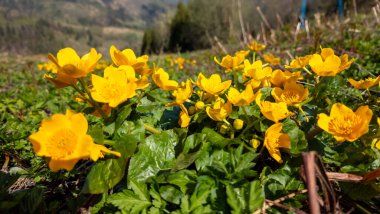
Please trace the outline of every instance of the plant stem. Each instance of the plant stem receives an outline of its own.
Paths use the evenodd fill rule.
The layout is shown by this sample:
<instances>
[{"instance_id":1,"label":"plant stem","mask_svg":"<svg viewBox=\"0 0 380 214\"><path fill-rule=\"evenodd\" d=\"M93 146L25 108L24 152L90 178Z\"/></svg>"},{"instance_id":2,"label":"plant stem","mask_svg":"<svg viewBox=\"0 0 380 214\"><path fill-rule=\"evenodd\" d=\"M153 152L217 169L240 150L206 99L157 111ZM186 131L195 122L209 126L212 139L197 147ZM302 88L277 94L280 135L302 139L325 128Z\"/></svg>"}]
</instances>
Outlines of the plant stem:
<instances>
[{"instance_id":1,"label":"plant stem","mask_svg":"<svg viewBox=\"0 0 380 214\"><path fill-rule=\"evenodd\" d=\"M153 127L149 125L144 123L144 128L148 131L154 134L158 134L162 132Z\"/></svg>"},{"instance_id":2,"label":"plant stem","mask_svg":"<svg viewBox=\"0 0 380 214\"><path fill-rule=\"evenodd\" d=\"M303 70L307 72L309 75L314 75L305 67L303 67Z\"/></svg>"}]
</instances>

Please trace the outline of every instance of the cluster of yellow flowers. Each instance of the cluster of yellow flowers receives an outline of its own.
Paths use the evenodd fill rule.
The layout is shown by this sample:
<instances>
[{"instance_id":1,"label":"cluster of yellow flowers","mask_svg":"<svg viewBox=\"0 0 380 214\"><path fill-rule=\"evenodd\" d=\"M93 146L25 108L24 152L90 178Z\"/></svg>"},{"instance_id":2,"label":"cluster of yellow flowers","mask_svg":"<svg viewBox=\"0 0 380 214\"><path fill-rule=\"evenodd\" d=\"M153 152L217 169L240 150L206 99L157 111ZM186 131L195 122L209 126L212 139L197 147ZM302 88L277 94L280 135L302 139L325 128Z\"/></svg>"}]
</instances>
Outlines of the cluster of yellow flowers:
<instances>
[{"instance_id":1,"label":"cluster of yellow flowers","mask_svg":"<svg viewBox=\"0 0 380 214\"><path fill-rule=\"evenodd\" d=\"M290 139L288 135L282 132L283 125L280 121L293 115L298 109L303 115L302 105L310 101L309 89L299 82L304 78L302 70L313 76L310 69L318 76L334 76L351 66L354 59L349 60L347 54L338 57L331 48L322 48L320 54L309 55L297 58L291 61L290 65L284 66L291 71L279 69L280 59L270 54L260 54L265 46L255 41L248 45L249 50L242 50L237 52L232 56L227 54L220 62L215 56L214 61L223 68L225 72L233 75L234 80L223 80L221 74L213 74L206 76L200 71L196 80L188 79L180 83L170 78L169 74L162 68L148 67L148 55L137 57L132 49L119 50L113 45L110 49L110 54L113 64L108 66L103 65L104 69L103 77L93 74L88 82L85 77L96 68L101 55L94 49L80 58L72 48L64 48L57 53L57 58L49 53L49 58L52 62L45 77L59 88L73 86L79 93L79 99L84 101L96 108L96 114L104 117L114 108L140 93L139 90L145 90L152 82L162 90L170 91L173 97L173 101L165 106L179 106L181 110L179 116L179 125L184 128L188 127L198 113L204 112L213 120L223 124L223 129L235 131L244 128L244 120L236 119L232 125L227 121L234 108L242 108L244 113L246 106L257 105L264 118L274 122L265 132L264 146L276 161L282 162L279 148L290 148ZM62 168L70 170L79 159L88 158L96 160L105 153L110 153L120 157L118 152L112 152L103 146L94 144L90 136L86 135L87 127L87 122L83 114L76 114L68 110L65 115L57 114L50 119L44 120L38 132L30 136L36 154L50 158L49 166L53 171ZM354 112L339 102L332 106L330 116L319 114L317 125L327 132L333 135L338 142L349 141L355 141L368 131L368 126L372 117L372 112L368 106L361 106ZM355 88L366 89L380 82L380 76L375 79L362 80L358 82L352 79L348 80ZM263 97L262 88L271 88L271 95L273 99ZM177 57L176 62L181 70L185 60ZM260 142L256 139L252 139L252 144L255 149ZM266 64L260 60L256 60L256 53L261 55ZM252 62L246 58L252 50ZM82 90L76 87L78 81L83 86ZM194 104L187 108L184 103Z\"/></svg>"},{"instance_id":2,"label":"cluster of yellow flowers","mask_svg":"<svg viewBox=\"0 0 380 214\"><path fill-rule=\"evenodd\" d=\"M185 67L185 65L192 65L192 66L196 65L197 61L194 59L186 59L182 57L168 57L164 59L169 63L169 65L172 67L176 65L177 66L179 70L183 70Z\"/></svg>"}]
</instances>

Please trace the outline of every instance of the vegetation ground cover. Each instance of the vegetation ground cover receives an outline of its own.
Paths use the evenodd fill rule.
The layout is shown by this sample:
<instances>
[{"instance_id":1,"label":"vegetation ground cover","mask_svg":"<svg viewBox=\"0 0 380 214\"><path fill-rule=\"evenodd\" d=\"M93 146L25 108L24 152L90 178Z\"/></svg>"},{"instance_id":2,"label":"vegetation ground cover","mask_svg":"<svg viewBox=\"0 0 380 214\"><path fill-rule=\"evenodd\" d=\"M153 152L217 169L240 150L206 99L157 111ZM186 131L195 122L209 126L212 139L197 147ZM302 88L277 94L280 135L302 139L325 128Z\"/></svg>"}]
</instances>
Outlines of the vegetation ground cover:
<instances>
[{"instance_id":1,"label":"vegetation ground cover","mask_svg":"<svg viewBox=\"0 0 380 214\"><path fill-rule=\"evenodd\" d=\"M234 54L229 56L214 49L186 54L151 57L133 57L131 50L120 50L111 46L111 58L99 60L100 55L94 50L80 60L72 48L52 51L50 64L39 64L34 60L11 59L1 64L1 121L0 134L2 158L0 209L9 212L58 212L143 213L251 213L265 211L273 213L308 211L310 202L301 152L316 151L323 167L319 168L349 178L319 177L319 194L325 203L321 208L325 212L348 212L352 210L365 213L377 212L379 200L379 186L376 173L379 168L379 77L380 73L379 36L376 20L367 21L371 16L360 16L353 20L332 20L311 30L297 33L287 28L276 31L265 47L260 48L260 44L252 42L250 48L244 44L240 46L217 46ZM348 179L354 176L367 176L367 181ZM359 85L354 81L373 78Z\"/></svg>"}]
</instances>

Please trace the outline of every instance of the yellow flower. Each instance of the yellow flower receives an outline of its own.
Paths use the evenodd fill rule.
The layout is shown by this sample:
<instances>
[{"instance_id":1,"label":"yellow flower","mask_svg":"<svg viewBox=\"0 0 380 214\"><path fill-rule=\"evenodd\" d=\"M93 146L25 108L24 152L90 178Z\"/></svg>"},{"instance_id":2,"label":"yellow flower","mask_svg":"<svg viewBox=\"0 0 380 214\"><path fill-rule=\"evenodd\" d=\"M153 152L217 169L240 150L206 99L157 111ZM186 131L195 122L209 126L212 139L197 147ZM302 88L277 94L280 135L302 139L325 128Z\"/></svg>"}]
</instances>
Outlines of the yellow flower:
<instances>
[{"instance_id":1,"label":"yellow flower","mask_svg":"<svg viewBox=\"0 0 380 214\"><path fill-rule=\"evenodd\" d=\"M225 103L223 99L219 98L215 101L215 102L213 106L211 108L210 106L206 107L206 111L209 117L213 120L218 121L222 121L227 117L229 116L232 111L232 106L230 102Z\"/></svg>"},{"instance_id":2,"label":"yellow flower","mask_svg":"<svg viewBox=\"0 0 380 214\"><path fill-rule=\"evenodd\" d=\"M229 88L231 84L231 80L229 80L222 82L219 74L212 74L210 78L208 79L201 73L199 73L196 83L197 86L203 90L210 94L215 95L222 93Z\"/></svg>"},{"instance_id":3,"label":"yellow flower","mask_svg":"<svg viewBox=\"0 0 380 214\"><path fill-rule=\"evenodd\" d=\"M133 68L129 66L121 66L117 68L111 66L104 69L104 78L96 75L92 75L92 83L93 87L91 91L91 95L95 101L103 103L108 103L110 107L114 108L128 99L136 95L137 85L135 81L135 74Z\"/></svg>"},{"instance_id":4,"label":"yellow flower","mask_svg":"<svg viewBox=\"0 0 380 214\"><path fill-rule=\"evenodd\" d=\"M179 69L182 70L184 68L185 60L183 57L178 57L174 60L174 64L175 62L177 64Z\"/></svg>"},{"instance_id":5,"label":"yellow flower","mask_svg":"<svg viewBox=\"0 0 380 214\"><path fill-rule=\"evenodd\" d=\"M65 48L60 50L57 54L57 59L51 54L48 55L48 58L56 65L58 69L58 73L63 72L67 76L74 78L78 78L85 77L89 73L94 70L95 67L102 55L93 48L91 50L88 54L86 54L80 58L74 49L70 48Z\"/></svg>"},{"instance_id":6,"label":"yellow flower","mask_svg":"<svg viewBox=\"0 0 380 214\"><path fill-rule=\"evenodd\" d=\"M245 90L242 92L241 93L236 89L232 87L229 90L227 96L228 100L235 106L246 106L250 104L255 98L255 94L254 93L251 85L247 85Z\"/></svg>"},{"instance_id":7,"label":"yellow flower","mask_svg":"<svg viewBox=\"0 0 380 214\"><path fill-rule=\"evenodd\" d=\"M161 68L158 69L158 70L154 68L153 71L152 78L156 85L162 89L165 90L174 90L178 88L178 84L177 82L173 80L169 80L169 74L166 72Z\"/></svg>"},{"instance_id":8,"label":"yellow flower","mask_svg":"<svg viewBox=\"0 0 380 214\"><path fill-rule=\"evenodd\" d=\"M346 54L340 57L336 56L331 48L323 48L321 52L321 54L313 54L309 61L309 64L312 69L317 75L322 76L334 76L338 73L350 67L350 66L353 61L353 59L352 58L349 62L348 59L348 55Z\"/></svg>"},{"instance_id":9,"label":"yellow flower","mask_svg":"<svg viewBox=\"0 0 380 214\"><path fill-rule=\"evenodd\" d=\"M43 71L47 71L53 73L57 73L57 66L52 62L48 62L46 63L41 63L37 65L38 69L38 70Z\"/></svg>"},{"instance_id":10,"label":"yellow flower","mask_svg":"<svg viewBox=\"0 0 380 214\"><path fill-rule=\"evenodd\" d=\"M264 61L265 61L269 63L274 66L280 64L280 58L278 57L273 56L275 55L269 54L265 54L263 55Z\"/></svg>"},{"instance_id":11,"label":"yellow flower","mask_svg":"<svg viewBox=\"0 0 380 214\"><path fill-rule=\"evenodd\" d=\"M53 171L57 171L60 169L67 169L69 172L80 159L87 159L89 158L94 161L98 160L100 158L104 157L104 153L109 153L119 157L122 155L118 152L114 152L101 145L95 144L91 136L87 135L88 124L86 119L82 113L75 113L69 110L67 110L65 115L61 114L54 114L51 119L43 119L41 126L37 132L29 136L29 139L33 146L34 152L39 156L49 157L49 168Z\"/></svg>"},{"instance_id":12,"label":"yellow flower","mask_svg":"<svg viewBox=\"0 0 380 214\"><path fill-rule=\"evenodd\" d=\"M193 92L193 88L192 85L191 80L188 79L186 82L182 82L180 87L179 87L172 93L175 98L176 96L176 100L174 103L170 103L165 106L168 106L181 105L187 101L191 96Z\"/></svg>"},{"instance_id":13,"label":"yellow flower","mask_svg":"<svg viewBox=\"0 0 380 214\"><path fill-rule=\"evenodd\" d=\"M285 68L289 68L294 69L302 68L309 64L309 61L311 57L311 55L307 55L303 57L299 57L297 58L292 60L290 64L291 65L285 65Z\"/></svg>"},{"instance_id":14,"label":"yellow flower","mask_svg":"<svg viewBox=\"0 0 380 214\"><path fill-rule=\"evenodd\" d=\"M340 55L341 63L341 64L338 70L339 70L339 72L349 68L354 61L353 57L351 60L348 60L348 56L349 55L345 54L341 56Z\"/></svg>"},{"instance_id":15,"label":"yellow flower","mask_svg":"<svg viewBox=\"0 0 380 214\"><path fill-rule=\"evenodd\" d=\"M146 55L142 55L144 56L137 57L132 49L125 49L122 51L118 50L115 46L112 45L110 49L110 55L114 64L118 66L123 65L128 65L133 67L137 73L141 73L148 60L148 56Z\"/></svg>"},{"instance_id":16,"label":"yellow flower","mask_svg":"<svg viewBox=\"0 0 380 214\"><path fill-rule=\"evenodd\" d=\"M44 78L53 83L57 88L61 88L69 86L74 85L77 83L77 79L69 76L62 72L58 72L54 77L50 74L44 74Z\"/></svg>"},{"instance_id":17,"label":"yellow flower","mask_svg":"<svg viewBox=\"0 0 380 214\"><path fill-rule=\"evenodd\" d=\"M271 92L271 94L276 101L277 102L284 102L288 105L293 105L301 102L305 100L308 96L308 89L303 87L303 85L295 83L297 82L295 81L287 81L284 86L284 90L278 87L273 88Z\"/></svg>"},{"instance_id":18,"label":"yellow flower","mask_svg":"<svg viewBox=\"0 0 380 214\"><path fill-rule=\"evenodd\" d=\"M258 42L254 40L254 41L251 42L248 46L249 49L255 52L259 52L265 48L266 46L264 44L258 43Z\"/></svg>"},{"instance_id":19,"label":"yellow flower","mask_svg":"<svg viewBox=\"0 0 380 214\"><path fill-rule=\"evenodd\" d=\"M187 111L181 111L180 114L178 124L182 127L180 128L185 128L189 126L191 118L189 116Z\"/></svg>"},{"instance_id":20,"label":"yellow flower","mask_svg":"<svg viewBox=\"0 0 380 214\"><path fill-rule=\"evenodd\" d=\"M282 71L279 69L275 69L277 70L274 70L271 76L271 80L270 80L272 84L278 87L282 87L285 83L286 82L291 80L294 81L303 79L303 78L300 71L296 72Z\"/></svg>"},{"instance_id":21,"label":"yellow flower","mask_svg":"<svg viewBox=\"0 0 380 214\"><path fill-rule=\"evenodd\" d=\"M354 112L349 108L343 104L337 103L333 105L329 116L323 113L318 114L318 126L325 131L333 135L338 142L342 142L347 140L351 142L356 140L363 135L368 132L369 123L372 117L372 110L370 110L368 106L361 106Z\"/></svg>"},{"instance_id":22,"label":"yellow flower","mask_svg":"<svg viewBox=\"0 0 380 214\"><path fill-rule=\"evenodd\" d=\"M364 80L355 81L354 79L350 78L349 77L348 81L354 88L359 89L368 89L377 84L380 82L380 76L376 77L378 78L368 78Z\"/></svg>"},{"instance_id":23,"label":"yellow flower","mask_svg":"<svg viewBox=\"0 0 380 214\"><path fill-rule=\"evenodd\" d=\"M287 104L284 102L274 103L267 101L261 100L262 93L259 91L257 95L255 100L257 105L259 106L261 112L264 116L266 118L276 123L280 120L284 119L292 115L292 114L287 108Z\"/></svg>"},{"instance_id":24,"label":"yellow flower","mask_svg":"<svg viewBox=\"0 0 380 214\"><path fill-rule=\"evenodd\" d=\"M275 124L274 124L266 130L265 135L264 145L267 149L269 153L277 162L281 163L283 162L281 156L281 154L279 148L284 148L288 149L290 148L290 144L291 142L289 136L286 134L281 132L283 125L282 123L277 123Z\"/></svg>"},{"instance_id":25,"label":"yellow flower","mask_svg":"<svg viewBox=\"0 0 380 214\"><path fill-rule=\"evenodd\" d=\"M248 56L249 51L240 51L235 53L235 56L232 56L228 55L224 57L223 57L221 62L218 61L216 57L214 57L214 61L222 67L226 69L226 72L228 72L232 70L239 70L243 69L244 65L242 64L246 56L247 54Z\"/></svg>"},{"instance_id":26,"label":"yellow flower","mask_svg":"<svg viewBox=\"0 0 380 214\"><path fill-rule=\"evenodd\" d=\"M247 83L252 85L253 89L254 89L260 86L265 87L270 87L271 85L270 81L272 74L272 68L270 67L262 67L262 61L258 60L250 64L249 60L245 60L244 63L244 71L243 76L246 78L253 78Z\"/></svg>"}]
</instances>

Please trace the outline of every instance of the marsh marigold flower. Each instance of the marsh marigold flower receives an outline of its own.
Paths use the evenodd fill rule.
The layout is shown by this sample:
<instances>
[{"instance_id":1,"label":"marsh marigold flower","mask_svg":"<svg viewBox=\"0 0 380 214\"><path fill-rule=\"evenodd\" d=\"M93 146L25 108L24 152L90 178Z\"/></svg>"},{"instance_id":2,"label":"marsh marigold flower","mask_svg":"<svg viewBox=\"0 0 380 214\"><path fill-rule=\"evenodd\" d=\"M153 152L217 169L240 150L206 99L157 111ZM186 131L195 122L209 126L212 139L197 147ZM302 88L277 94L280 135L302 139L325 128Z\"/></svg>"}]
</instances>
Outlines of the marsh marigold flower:
<instances>
[{"instance_id":1,"label":"marsh marigold flower","mask_svg":"<svg viewBox=\"0 0 380 214\"><path fill-rule=\"evenodd\" d=\"M65 48L60 50L57 54L57 58L51 54L48 55L48 57L57 67L59 76L61 71L65 76L72 78L78 78L85 77L89 73L93 71L97 63L102 55L93 48L92 47L91 51L80 58L74 49L70 48ZM65 78L61 76L61 80Z\"/></svg>"},{"instance_id":2,"label":"marsh marigold flower","mask_svg":"<svg viewBox=\"0 0 380 214\"><path fill-rule=\"evenodd\" d=\"M287 105L285 102L281 102L275 103L267 101L261 100L261 96L262 96L261 92L258 92L258 93L255 100L257 105L259 106L261 112L264 116L266 118L276 123L281 120L286 118L292 115L292 112L288 111Z\"/></svg>"},{"instance_id":3,"label":"marsh marigold flower","mask_svg":"<svg viewBox=\"0 0 380 214\"><path fill-rule=\"evenodd\" d=\"M228 56L223 57L221 62L218 61L216 57L214 57L214 61L222 67L226 69L226 72L228 72L232 70L240 70L244 68L244 65L242 64L245 59L245 58L249 53L249 51L238 51L240 52L236 52L234 56L226 55Z\"/></svg>"},{"instance_id":4,"label":"marsh marigold flower","mask_svg":"<svg viewBox=\"0 0 380 214\"><path fill-rule=\"evenodd\" d=\"M376 77L378 78L368 78L364 80L361 80L357 81L351 78L348 79L348 81L354 88L359 89L368 89L374 86L380 82L380 76Z\"/></svg>"},{"instance_id":5,"label":"marsh marigold flower","mask_svg":"<svg viewBox=\"0 0 380 214\"><path fill-rule=\"evenodd\" d=\"M44 74L44 78L46 79L55 85L55 87L60 88L66 87L69 86L74 85L76 84L78 79L70 77L70 76L62 72L59 72L55 74L55 78L52 74Z\"/></svg>"},{"instance_id":6,"label":"marsh marigold flower","mask_svg":"<svg viewBox=\"0 0 380 214\"><path fill-rule=\"evenodd\" d=\"M290 64L291 65L285 65L285 68L289 68L294 69L302 68L308 65L309 61L311 57L311 55L305 55L307 56L299 57L297 58L292 60Z\"/></svg>"},{"instance_id":7,"label":"marsh marigold flower","mask_svg":"<svg viewBox=\"0 0 380 214\"><path fill-rule=\"evenodd\" d=\"M308 98L308 89L302 85L301 84L297 84L296 81L290 81L286 82L283 89L276 87L272 89L271 94L276 101L277 102L284 102L288 105L293 105L301 102Z\"/></svg>"},{"instance_id":8,"label":"marsh marigold flower","mask_svg":"<svg viewBox=\"0 0 380 214\"><path fill-rule=\"evenodd\" d=\"M259 52L264 49L265 49L266 46L264 44L258 43L258 42L254 40L255 41L253 41L249 44L247 46L249 49L255 52Z\"/></svg>"},{"instance_id":9,"label":"marsh marigold flower","mask_svg":"<svg viewBox=\"0 0 380 214\"><path fill-rule=\"evenodd\" d=\"M222 93L229 88L231 84L231 80L229 80L222 82L221 78L219 74L213 74L209 77L211 78L207 78L201 73L199 73L196 83L197 86L208 93L213 95L217 95L221 93Z\"/></svg>"},{"instance_id":10,"label":"marsh marigold flower","mask_svg":"<svg viewBox=\"0 0 380 214\"><path fill-rule=\"evenodd\" d=\"M232 111L232 106L230 102L225 103L223 99L222 98L218 98L215 102L211 108L210 106L206 107L206 111L209 117L213 120L218 121L222 121L227 117L229 116Z\"/></svg>"},{"instance_id":11,"label":"marsh marigold flower","mask_svg":"<svg viewBox=\"0 0 380 214\"><path fill-rule=\"evenodd\" d=\"M88 124L86 119L82 113L75 113L67 109L65 116L64 114L54 114L51 118L43 120L38 132L34 133L28 137L33 146L34 152L39 156L43 156L49 158L49 168L53 171L57 171L61 169L71 170L80 159L90 159L95 161L103 157L105 153L109 153L119 157L122 155L118 152L115 152L108 149L102 145L95 144L91 136L86 134L88 129Z\"/></svg>"},{"instance_id":12,"label":"marsh marigold flower","mask_svg":"<svg viewBox=\"0 0 380 214\"><path fill-rule=\"evenodd\" d=\"M354 112L349 108L343 104L337 103L332 106L331 111L329 116L323 113L318 114L318 126L325 131L333 135L335 139L339 142L349 141L352 142L356 140L366 133L368 132L369 126L370 121L372 117L372 110L367 106L361 106Z\"/></svg>"},{"instance_id":13,"label":"marsh marigold flower","mask_svg":"<svg viewBox=\"0 0 380 214\"><path fill-rule=\"evenodd\" d=\"M176 98L175 102L167 104L166 106L180 106L188 100L191 96L193 92L193 88L192 85L191 80L187 80L186 82L182 82L180 87L173 91L172 95Z\"/></svg>"},{"instance_id":14,"label":"marsh marigold flower","mask_svg":"<svg viewBox=\"0 0 380 214\"><path fill-rule=\"evenodd\" d=\"M121 66L117 68L110 66L105 69L103 78L96 75L92 75L92 83L93 87L91 91L91 95L95 101L103 103L108 103L110 107L114 108L128 99L136 95L137 85L134 78L134 71L132 67L128 66Z\"/></svg>"},{"instance_id":15,"label":"marsh marigold flower","mask_svg":"<svg viewBox=\"0 0 380 214\"><path fill-rule=\"evenodd\" d=\"M271 82L270 82L272 74L272 68L270 67L264 67L263 69L262 61L258 60L250 64L249 60L245 60L244 63L244 72L243 74L244 78L251 78L251 80L246 84L251 84L253 88L254 89L260 87L258 86L265 87L269 87L271 86Z\"/></svg>"},{"instance_id":16,"label":"marsh marigold flower","mask_svg":"<svg viewBox=\"0 0 380 214\"><path fill-rule=\"evenodd\" d=\"M112 60L116 66L127 65L132 66L135 70L136 72L140 74L144 69L149 57L146 55L142 55L144 56L137 57L132 49L125 49L121 51L114 46L111 46L110 51L110 55L112 59Z\"/></svg>"},{"instance_id":17,"label":"marsh marigold flower","mask_svg":"<svg viewBox=\"0 0 380 214\"><path fill-rule=\"evenodd\" d=\"M322 76L334 76L338 73L350 67L350 66L353 61L353 59L352 58L349 62L348 59L348 55L346 54L340 57L336 56L331 48L323 48L321 52L321 54L313 54L309 61L309 64L312 69L317 75Z\"/></svg>"},{"instance_id":18,"label":"marsh marigold flower","mask_svg":"<svg viewBox=\"0 0 380 214\"><path fill-rule=\"evenodd\" d=\"M275 69L277 70L274 70L271 76L271 78L270 80L272 84L278 87L282 87L285 83L286 82L291 80L294 81L303 79L303 78L300 71L296 72L282 71L279 69Z\"/></svg>"},{"instance_id":19,"label":"marsh marigold flower","mask_svg":"<svg viewBox=\"0 0 380 214\"><path fill-rule=\"evenodd\" d=\"M290 148L290 144L291 142L289 136L286 134L281 132L283 125L282 123L277 123L275 124L274 124L266 130L265 135L264 145L267 149L269 153L277 162L281 163L283 162L281 156L281 154L279 148L284 148L288 149Z\"/></svg>"},{"instance_id":20,"label":"marsh marigold flower","mask_svg":"<svg viewBox=\"0 0 380 214\"><path fill-rule=\"evenodd\" d=\"M182 70L184 68L185 60L183 57L176 57L178 58L174 59L174 63L177 64L179 69Z\"/></svg>"},{"instance_id":21,"label":"marsh marigold flower","mask_svg":"<svg viewBox=\"0 0 380 214\"><path fill-rule=\"evenodd\" d=\"M174 80L169 80L169 74L166 72L161 68L158 69L158 70L154 68L153 70L152 78L156 85L160 88L164 90L174 90L178 88L178 83Z\"/></svg>"},{"instance_id":22,"label":"marsh marigold flower","mask_svg":"<svg viewBox=\"0 0 380 214\"><path fill-rule=\"evenodd\" d=\"M185 128L189 126L191 118L189 117L191 116L189 116L187 111L183 111L183 110L180 112L178 124L182 127L180 128Z\"/></svg>"},{"instance_id":23,"label":"marsh marigold flower","mask_svg":"<svg viewBox=\"0 0 380 214\"><path fill-rule=\"evenodd\" d=\"M245 90L240 93L238 90L232 87L229 90L227 96L228 100L235 106L246 106L250 105L251 102L255 100L255 95L254 93L251 85L247 85Z\"/></svg>"},{"instance_id":24,"label":"marsh marigold flower","mask_svg":"<svg viewBox=\"0 0 380 214\"><path fill-rule=\"evenodd\" d=\"M264 54L263 57L265 62L266 62L274 66L280 64L280 58L278 57L273 56L275 55L269 54Z\"/></svg>"}]
</instances>

